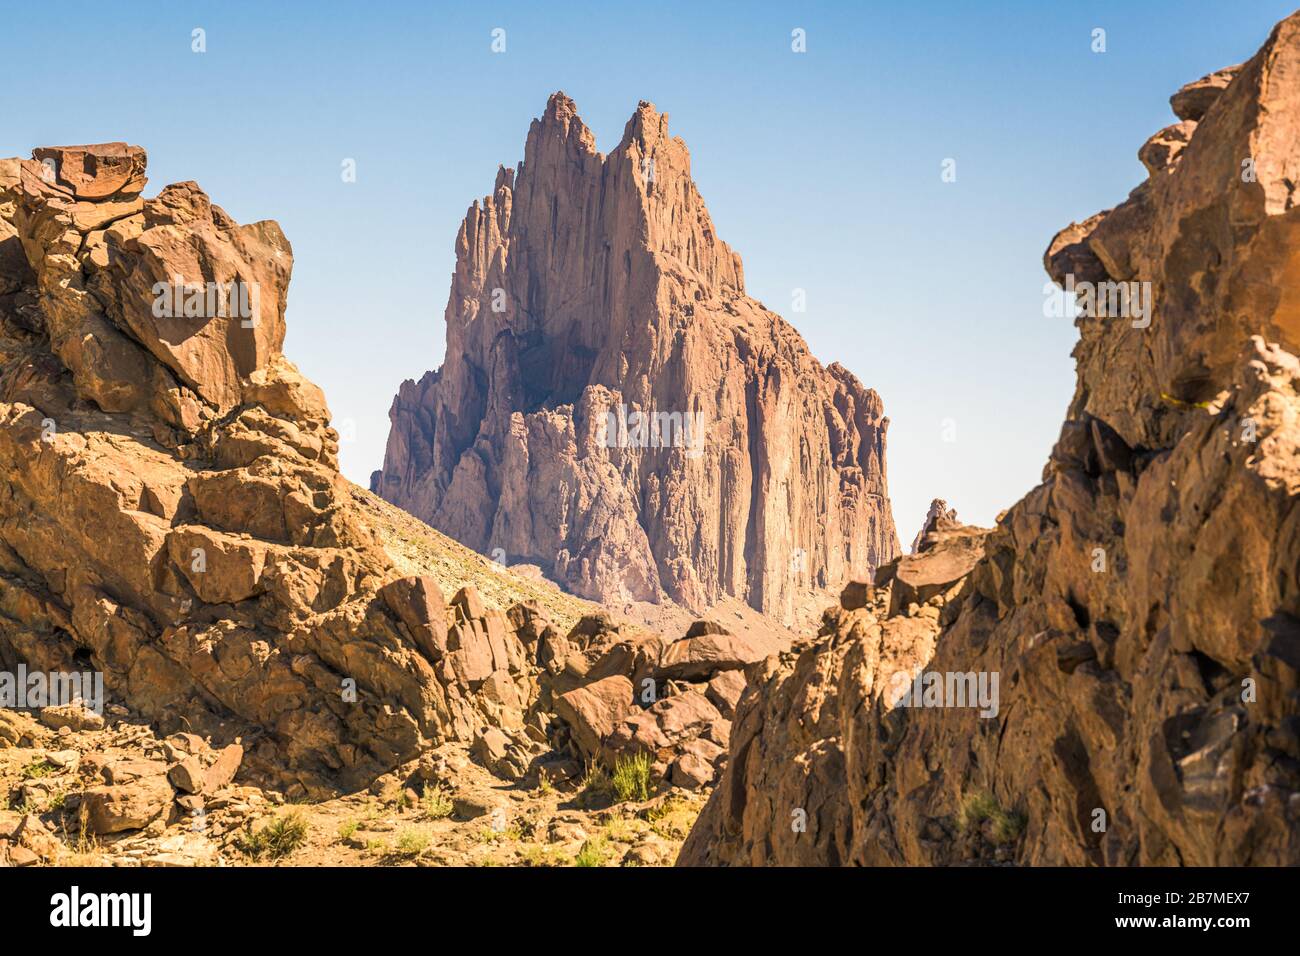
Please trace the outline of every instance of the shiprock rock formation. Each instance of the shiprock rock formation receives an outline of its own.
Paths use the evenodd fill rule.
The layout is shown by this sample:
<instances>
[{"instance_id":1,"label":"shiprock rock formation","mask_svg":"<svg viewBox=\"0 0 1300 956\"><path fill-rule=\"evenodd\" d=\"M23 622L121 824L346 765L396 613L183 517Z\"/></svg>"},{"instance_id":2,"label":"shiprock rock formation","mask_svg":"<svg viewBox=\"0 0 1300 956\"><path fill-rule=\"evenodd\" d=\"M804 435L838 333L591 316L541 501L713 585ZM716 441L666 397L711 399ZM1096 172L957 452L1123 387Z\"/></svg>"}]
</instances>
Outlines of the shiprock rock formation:
<instances>
[{"instance_id":1,"label":"shiprock rock formation","mask_svg":"<svg viewBox=\"0 0 1300 956\"><path fill-rule=\"evenodd\" d=\"M402 385L390 412L392 424L384 465L372 478L372 490L478 551L536 565L575 594L601 601L659 601L662 597L698 610L729 596L786 619L804 592L834 587L893 558L899 549L887 493L885 467L886 420L880 398L838 364L822 368L792 326L745 294L741 260L718 236L691 178L689 153L651 103L640 103L616 149L604 156L567 96L557 92L531 127L519 169L499 169L493 194L472 205L457 237L457 262L446 312L447 348L443 367Z\"/></svg>"},{"instance_id":2,"label":"shiprock rock formation","mask_svg":"<svg viewBox=\"0 0 1300 956\"><path fill-rule=\"evenodd\" d=\"M1283 21L1251 61L1190 84L1171 99L1179 123L1155 135L1139 153L1150 175L1120 206L1063 230L1046 251L1046 268L1054 280L1085 295L1119 290L1085 283L1132 283L1128 312L1097 308L1079 318L1077 393L1039 486L1008 511L990 533L943 528L874 582L847 589L841 606L827 612L822 635L795 652L757 667L734 721L729 767L681 854L681 863L936 864L997 860L1031 864L1300 864L1300 508L1300 308L1294 300L1300 249L1295 166L1300 150L1300 14ZM915 669L927 690L937 674L942 693L902 696Z\"/></svg>"}]
</instances>

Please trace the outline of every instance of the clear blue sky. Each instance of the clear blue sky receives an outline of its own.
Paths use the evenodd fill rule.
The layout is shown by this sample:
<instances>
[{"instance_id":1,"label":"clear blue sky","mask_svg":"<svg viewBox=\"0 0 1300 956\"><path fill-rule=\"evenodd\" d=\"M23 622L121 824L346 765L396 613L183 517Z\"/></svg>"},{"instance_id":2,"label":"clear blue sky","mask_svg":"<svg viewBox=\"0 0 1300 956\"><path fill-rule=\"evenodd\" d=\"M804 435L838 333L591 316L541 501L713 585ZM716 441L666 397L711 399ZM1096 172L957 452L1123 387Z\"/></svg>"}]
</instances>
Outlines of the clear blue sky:
<instances>
[{"instance_id":1,"label":"clear blue sky","mask_svg":"<svg viewBox=\"0 0 1300 956\"><path fill-rule=\"evenodd\" d=\"M1043 317L1041 252L1057 228L1119 201L1144 177L1135 152L1150 134L1173 121L1166 100L1182 83L1250 56L1291 6L1280 2L1144 2L646 3L220 2L10 3L0 29L0 156L28 155L34 145L128 140L150 151L151 194L166 183L194 178L239 221L277 218L296 250L286 353L326 390L337 424L356 436L343 447L343 470L362 485L382 460L389 404L399 382L440 365L455 232L468 204L491 189L497 164L518 162L529 123L555 89L571 94L603 151L613 147L639 99L654 101L692 151L694 174L721 236L743 256L750 293L795 323L822 362L840 361L882 394L890 418L889 477L900 534L909 542L932 496L946 497L965 519L987 524L1037 482L1073 389L1072 324ZM790 52L790 32L806 29L807 53ZM1090 51L1093 28L1107 30L1107 53ZM207 53L191 53L191 30L206 30ZM941 183L940 163L957 159L957 182ZM506 53L491 53L491 30L506 29ZM341 182L343 159L357 160L357 183ZM789 310L795 288L807 290L807 312ZM956 441L943 440L946 419L954 422Z\"/></svg>"}]
</instances>

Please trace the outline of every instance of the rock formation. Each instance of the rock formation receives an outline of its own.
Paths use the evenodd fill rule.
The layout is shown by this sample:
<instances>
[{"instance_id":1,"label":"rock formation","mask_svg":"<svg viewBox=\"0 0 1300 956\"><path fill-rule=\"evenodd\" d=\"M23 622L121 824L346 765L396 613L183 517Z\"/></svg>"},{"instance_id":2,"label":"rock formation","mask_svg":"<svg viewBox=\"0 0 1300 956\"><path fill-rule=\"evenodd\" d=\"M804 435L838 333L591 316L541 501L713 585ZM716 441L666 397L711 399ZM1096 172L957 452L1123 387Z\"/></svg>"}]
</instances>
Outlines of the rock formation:
<instances>
[{"instance_id":1,"label":"rock formation","mask_svg":"<svg viewBox=\"0 0 1300 956\"><path fill-rule=\"evenodd\" d=\"M274 221L239 226L192 182L170 186L144 200L145 151L120 143L36 150L33 160L0 162L0 670L101 671L110 696L164 730L210 735L222 745L244 739L243 772L296 792L361 786L440 740L470 740L485 723L519 731L536 688L525 648L501 611L484 606L472 586L446 601L381 503L340 477L325 398L280 352L292 250Z\"/></svg>"},{"instance_id":2,"label":"rock formation","mask_svg":"<svg viewBox=\"0 0 1300 956\"><path fill-rule=\"evenodd\" d=\"M0 868L50 865L155 867L256 865L321 866L470 866L661 865L672 862L704 800L704 793L678 789L614 802L582 786L582 765L546 762L526 784L503 785L481 758L500 743L498 732L489 728L478 747L450 740L376 779L367 790L307 802L286 800L284 794L230 778L241 756L237 744L214 751L199 735L181 732L163 736L111 703L102 719L75 725L0 707Z\"/></svg>"},{"instance_id":3,"label":"rock formation","mask_svg":"<svg viewBox=\"0 0 1300 956\"><path fill-rule=\"evenodd\" d=\"M1172 98L1180 123L1157 134L1140 152L1151 176L1117 207L1063 230L1046 252L1050 277L1095 306L1079 317L1077 393L1039 486L1008 511L991 532L941 528L915 555L847 592L815 640L759 667L734 719L728 768L681 854L681 863L936 864L958 863L1219 865L1300 863L1300 591L1296 584L1300 482L1300 311L1291 299L1300 251L1300 212L1294 207L1295 158L1300 150L1300 14L1279 24L1251 61L1193 83ZM900 696L895 673L924 679L968 675L998 689L992 708L955 704L953 695Z\"/></svg>"},{"instance_id":4,"label":"rock formation","mask_svg":"<svg viewBox=\"0 0 1300 956\"><path fill-rule=\"evenodd\" d=\"M557 92L530 129L519 169L499 169L493 193L470 208L456 240L457 262L446 312L447 348L443 367L399 388L383 467L372 479L372 490L482 553L537 565L574 593L603 601L669 599L700 610L729 595L782 618L789 615L800 591L836 587L851 575L862 576L899 553L885 479L885 429L881 399L841 366L821 367L794 328L745 294L741 260L718 236L691 178L689 153L652 105L641 102L614 151L601 155L570 99Z\"/></svg>"},{"instance_id":5,"label":"rock formation","mask_svg":"<svg viewBox=\"0 0 1300 956\"><path fill-rule=\"evenodd\" d=\"M928 509L926 517L911 546L910 553L914 554L919 550L926 536L942 524L956 522L957 518L956 510L947 508L947 502L942 499L933 499Z\"/></svg>"},{"instance_id":6,"label":"rock formation","mask_svg":"<svg viewBox=\"0 0 1300 956\"><path fill-rule=\"evenodd\" d=\"M780 649L773 638L701 620L674 641L619 622L549 585L514 577L340 477L325 398L281 353L292 250L274 222L237 225L192 182L173 185L145 200L146 153L138 147L116 144L38 149L31 160L0 160L0 673L102 674L108 701L17 705L40 715L0 712L0 785L16 778L13 812L0 813L0 864L50 862L78 852L56 835L72 831L100 837L111 859L204 863L243 846L247 821L285 797L330 800L368 787L398 811L481 774L578 788L586 763L612 769L628 757L647 755L646 787L695 790L712 785L725 762L729 720L744 684L739 671ZM192 814L206 814L202 836L187 831ZM485 814L457 795L461 816Z\"/></svg>"},{"instance_id":7,"label":"rock formation","mask_svg":"<svg viewBox=\"0 0 1300 956\"><path fill-rule=\"evenodd\" d=\"M537 712L554 712L555 721L548 741L556 751L568 752L583 761L613 768L626 759L644 754L650 761L650 782L693 790L713 784L725 763L734 709L745 686L745 669L779 653L784 645L771 637L747 633L733 634L715 621L697 620L680 639L669 641L639 629L615 626L603 614L582 619L564 638L553 630L541 635L537 658L543 666Z\"/></svg>"}]
</instances>

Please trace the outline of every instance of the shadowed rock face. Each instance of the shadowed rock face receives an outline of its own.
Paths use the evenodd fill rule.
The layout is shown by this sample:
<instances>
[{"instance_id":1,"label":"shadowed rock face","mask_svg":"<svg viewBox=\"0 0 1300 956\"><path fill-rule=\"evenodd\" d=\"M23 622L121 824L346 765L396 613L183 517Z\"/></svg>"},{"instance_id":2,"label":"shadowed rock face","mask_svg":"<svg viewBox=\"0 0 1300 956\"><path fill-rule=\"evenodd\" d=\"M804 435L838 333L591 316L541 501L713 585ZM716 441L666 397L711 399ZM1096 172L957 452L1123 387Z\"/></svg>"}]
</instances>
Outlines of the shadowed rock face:
<instances>
[{"instance_id":1,"label":"shadowed rock face","mask_svg":"<svg viewBox=\"0 0 1300 956\"><path fill-rule=\"evenodd\" d=\"M793 328L745 294L740 258L719 238L691 178L689 153L653 106L642 102L610 155L599 154L572 101L557 92L529 131L523 164L499 171L493 194L471 207L457 238L457 263L446 313L447 349L443 368L402 385L390 412L392 423L384 465L371 489L475 549L538 565L576 594L603 600L671 600L700 609L728 594L779 616L788 614L800 589L834 587L850 575L864 576L899 552L885 481L885 419L880 397L838 364L823 369ZM661 426L638 436L639 415Z\"/></svg>"},{"instance_id":2,"label":"shadowed rock face","mask_svg":"<svg viewBox=\"0 0 1300 956\"><path fill-rule=\"evenodd\" d=\"M1077 392L1040 484L978 540L984 556L952 588L908 609L892 598L898 578L865 595L859 586L827 618L821 636L754 677L735 717L728 768L681 854L682 864L809 863L925 864L1003 860L1031 864L1300 864L1300 532L1300 359L1299 212L1293 204L1300 139L1300 15L1284 20L1250 62L1199 81L1172 98L1180 122L1142 147L1150 178L1119 206L1061 232L1046 251L1047 270L1056 282L1149 281L1150 316L1079 317ZM888 693L893 672L923 666L926 672L999 675L998 715L984 719L971 707L898 707ZM915 556L959 570L973 538L950 528Z\"/></svg>"},{"instance_id":3,"label":"shadowed rock face","mask_svg":"<svg viewBox=\"0 0 1300 956\"><path fill-rule=\"evenodd\" d=\"M337 443L323 395L280 353L292 250L275 222L237 225L192 182L168 186L155 198L143 199L145 151L125 144L38 149L33 160L0 162L0 670L102 671L109 694L164 728L245 740L244 771L292 790L362 785L442 739L470 740L484 723L518 731L534 691L523 646L501 611L484 609L471 591L448 605L434 582L401 576L375 530L375 502L336 472ZM231 299L228 291L243 284L254 294Z\"/></svg>"}]
</instances>

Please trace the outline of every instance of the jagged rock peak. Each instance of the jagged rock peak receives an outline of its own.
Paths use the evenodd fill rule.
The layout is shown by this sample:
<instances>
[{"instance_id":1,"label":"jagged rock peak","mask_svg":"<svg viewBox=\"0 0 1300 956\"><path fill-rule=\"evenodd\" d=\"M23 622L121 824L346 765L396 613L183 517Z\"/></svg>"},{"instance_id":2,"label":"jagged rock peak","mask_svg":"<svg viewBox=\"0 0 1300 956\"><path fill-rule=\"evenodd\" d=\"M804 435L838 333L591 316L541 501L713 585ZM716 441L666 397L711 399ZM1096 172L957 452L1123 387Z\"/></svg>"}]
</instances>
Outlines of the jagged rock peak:
<instances>
[{"instance_id":1,"label":"jagged rock peak","mask_svg":"<svg viewBox=\"0 0 1300 956\"><path fill-rule=\"evenodd\" d=\"M945 500L936 498L932 500L921 528L915 537L910 550L913 555L920 551L926 538L944 525L957 523L957 513L955 509L949 509Z\"/></svg>"},{"instance_id":2,"label":"jagged rock peak","mask_svg":"<svg viewBox=\"0 0 1300 956\"><path fill-rule=\"evenodd\" d=\"M390 413L393 426L375 491L475 549L535 564L578 594L606 601L671 599L701 609L729 595L783 615L794 607L801 592L834 587L851 575L863 576L899 552L885 484L885 419L881 399L841 366L821 367L793 327L745 294L741 259L721 240L691 177L689 152L650 102L639 104L614 151L602 156L568 96L556 92L529 131L523 161L512 179L499 171L492 196L470 208L457 237L457 262L446 312L447 346L444 367L400 388Z\"/></svg>"}]
</instances>

